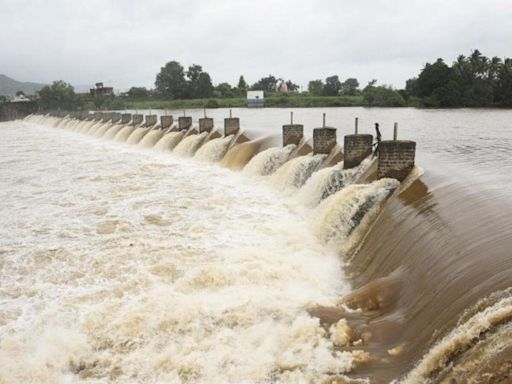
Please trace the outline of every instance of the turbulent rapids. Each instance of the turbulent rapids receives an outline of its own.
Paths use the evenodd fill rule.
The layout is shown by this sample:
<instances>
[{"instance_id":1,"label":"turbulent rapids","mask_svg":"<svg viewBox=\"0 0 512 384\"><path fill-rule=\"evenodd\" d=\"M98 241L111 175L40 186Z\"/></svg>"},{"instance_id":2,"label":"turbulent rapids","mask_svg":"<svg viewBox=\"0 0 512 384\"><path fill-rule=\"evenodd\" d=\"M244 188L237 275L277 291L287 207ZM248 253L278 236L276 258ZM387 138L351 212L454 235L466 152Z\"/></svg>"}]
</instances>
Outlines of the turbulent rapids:
<instances>
[{"instance_id":1,"label":"turbulent rapids","mask_svg":"<svg viewBox=\"0 0 512 384\"><path fill-rule=\"evenodd\" d=\"M190 128L182 131L35 115L21 121L0 124L0 179L2 183L0 263L0 383L109 383L460 383L509 383L512 367L512 257L512 222L509 195L493 192L492 199L484 199L472 184L452 181L417 167L402 184L394 179L376 179L375 160L370 156L352 170L328 163L328 156L299 153L296 144L277 148L269 137L216 136Z\"/></svg>"}]
</instances>

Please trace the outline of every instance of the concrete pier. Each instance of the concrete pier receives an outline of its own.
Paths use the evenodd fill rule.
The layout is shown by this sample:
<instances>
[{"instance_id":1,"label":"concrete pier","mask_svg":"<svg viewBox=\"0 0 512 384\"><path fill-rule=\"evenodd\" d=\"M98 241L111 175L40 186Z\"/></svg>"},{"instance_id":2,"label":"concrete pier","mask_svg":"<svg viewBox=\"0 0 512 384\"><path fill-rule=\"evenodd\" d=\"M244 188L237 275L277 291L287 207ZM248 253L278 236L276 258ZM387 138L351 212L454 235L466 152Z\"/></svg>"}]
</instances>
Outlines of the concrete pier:
<instances>
[{"instance_id":1,"label":"concrete pier","mask_svg":"<svg viewBox=\"0 0 512 384\"><path fill-rule=\"evenodd\" d=\"M165 129L173 125L173 116L171 115L166 115L164 116L160 116L160 121L161 129Z\"/></svg>"},{"instance_id":2,"label":"concrete pier","mask_svg":"<svg viewBox=\"0 0 512 384\"><path fill-rule=\"evenodd\" d=\"M156 125L157 121L157 115L146 115L145 118L145 126L147 127L151 127L155 125Z\"/></svg>"},{"instance_id":3,"label":"concrete pier","mask_svg":"<svg viewBox=\"0 0 512 384\"><path fill-rule=\"evenodd\" d=\"M109 112L107 112L103 113L102 123L103 122L109 122L112 118L113 113Z\"/></svg>"},{"instance_id":4,"label":"concrete pier","mask_svg":"<svg viewBox=\"0 0 512 384\"><path fill-rule=\"evenodd\" d=\"M192 117L188 116L180 116L178 119L178 128L181 132L181 130L189 129L192 125Z\"/></svg>"},{"instance_id":5,"label":"concrete pier","mask_svg":"<svg viewBox=\"0 0 512 384\"><path fill-rule=\"evenodd\" d=\"M103 116L103 113L101 112L94 112L94 119L95 121L99 121L102 120Z\"/></svg>"},{"instance_id":6,"label":"concrete pier","mask_svg":"<svg viewBox=\"0 0 512 384\"><path fill-rule=\"evenodd\" d=\"M112 113L112 123L116 123L120 121L121 119L121 113Z\"/></svg>"},{"instance_id":7,"label":"concrete pier","mask_svg":"<svg viewBox=\"0 0 512 384\"><path fill-rule=\"evenodd\" d=\"M225 136L234 135L238 133L240 129L240 119L236 117L235 118L231 117L224 119L224 134Z\"/></svg>"},{"instance_id":8,"label":"concrete pier","mask_svg":"<svg viewBox=\"0 0 512 384\"><path fill-rule=\"evenodd\" d=\"M352 168L357 166L367 157L372 153L373 136L370 134L354 134L350 135L346 135L344 138L344 169Z\"/></svg>"},{"instance_id":9,"label":"concrete pier","mask_svg":"<svg viewBox=\"0 0 512 384\"><path fill-rule=\"evenodd\" d=\"M282 126L283 138L283 147L291 144L298 145L302 141L303 137L304 126L300 124L288 124Z\"/></svg>"},{"instance_id":10,"label":"concrete pier","mask_svg":"<svg viewBox=\"0 0 512 384\"><path fill-rule=\"evenodd\" d=\"M145 117L141 114L134 114L132 117L132 125L138 125L142 123L144 118Z\"/></svg>"},{"instance_id":11,"label":"concrete pier","mask_svg":"<svg viewBox=\"0 0 512 384\"><path fill-rule=\"evenodd\" d=\"M392 140L387 141L382 141L379 146L378 153L378 178L394 178L400 181L403 181L411 171L415 164L415 154L416 144L414 141Z\"/></svg>"},{"instance_id":12,"label":"concrete pier","mask_svg":"<svg viewBox=\"0 0 512 384\"><path fill-rule=\"evenodd\" d=\"M211 132L214 126L214 122L213 118L204 117L199 119L199 133L206 132Z\"/></svg>"},{"instance_id":13,"label":"concrete pier","mask_svg":"<svg viewBox=\"0 0 512 384\"><path fill-rule=\"evenodd\" d=\"M313 154L330 154L332 150L336 145L337 141L336 140L336 128L330 127L324 127L320 128L315 128L313 131Z\"/></svg>"},{"instance_id":14,"label":"concrete pier","mask_svg":"<svg viewBox=\"0 0 512 384\"><path fill-rule=\"evenodd\" d=\"M127 124L131 121L132 117L132 114L130 113L125 113L121 115L121 124Z\"/></svg>"}]
</instances>

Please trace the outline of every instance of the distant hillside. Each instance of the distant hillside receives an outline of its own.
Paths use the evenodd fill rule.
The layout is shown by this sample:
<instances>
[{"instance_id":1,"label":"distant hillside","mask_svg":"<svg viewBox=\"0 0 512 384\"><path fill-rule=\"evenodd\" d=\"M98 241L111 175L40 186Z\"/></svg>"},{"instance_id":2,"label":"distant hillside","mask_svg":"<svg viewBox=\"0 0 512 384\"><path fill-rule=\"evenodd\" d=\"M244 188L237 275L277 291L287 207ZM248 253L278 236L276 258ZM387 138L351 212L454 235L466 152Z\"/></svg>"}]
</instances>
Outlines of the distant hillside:
<instances>
[{"instance_id":1,"label":"distant hillside","mask_svg":"<svg viewBox=\"0 0 512 384\"><path fill-rule=\"evenodd\" d=\"M43 87L46 85L44 84L35 83L27 82L21 82L8 77L4 75L0 74L0 95L7 96L11 96L15 95L17 91L23 91L27 95L33 95Z\"/></svg>"}]
</instances>

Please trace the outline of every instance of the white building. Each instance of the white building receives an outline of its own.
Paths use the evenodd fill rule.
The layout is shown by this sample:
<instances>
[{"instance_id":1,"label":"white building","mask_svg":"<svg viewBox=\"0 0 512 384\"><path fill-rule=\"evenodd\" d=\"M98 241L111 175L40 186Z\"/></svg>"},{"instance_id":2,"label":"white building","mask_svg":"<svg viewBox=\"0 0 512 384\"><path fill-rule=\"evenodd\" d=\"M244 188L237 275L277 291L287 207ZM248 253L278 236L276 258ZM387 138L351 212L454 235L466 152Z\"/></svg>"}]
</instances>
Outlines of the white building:
<instances>
[{"instance_id":1,"label":"white building","mask_svg":"<svg viewBox=\"0 0 512 384\"><path fill-rule=\"evenodd\" d=\"M264 105L264 91L257 90L255 91L247 91L247 103L248 107L263 107Z\"/></svg>"}]
</instances>

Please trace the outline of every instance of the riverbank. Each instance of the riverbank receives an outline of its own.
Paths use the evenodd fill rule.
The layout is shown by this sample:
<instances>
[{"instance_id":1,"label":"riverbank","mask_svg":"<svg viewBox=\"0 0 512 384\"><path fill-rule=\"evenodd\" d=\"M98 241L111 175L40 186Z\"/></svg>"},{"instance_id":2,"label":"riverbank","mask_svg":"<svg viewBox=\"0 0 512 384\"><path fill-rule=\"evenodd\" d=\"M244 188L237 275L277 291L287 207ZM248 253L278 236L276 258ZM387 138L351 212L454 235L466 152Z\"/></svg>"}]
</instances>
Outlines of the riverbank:
<instances>
[{"instance_id":1,"label":"riverbank","mask_svg":"<svg viewBox=\"0 0 512 384\"><path fill-rule=\"evenodd\" d=\"M241 108L247 106L247 99L243 97L235 98L221 98L199 99L174 100L156 99L138 99L140 100L129 99L119 100L123 107L127 109L175 109L208 108ZM265 98L265 107L290 108L307 108L330 107L355 107L370 106L363 99L363 95L351 96L313 96L291 95L274 95ZM396 107L401 106L416 107L420 106L416 100L412 100L405 105L386 105L374 104L371 106L390 107ZM119 108L110 108L113 109L121 109Z\"/></svg>"}]
</instances>

